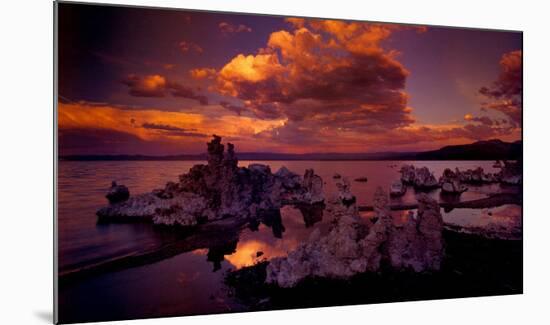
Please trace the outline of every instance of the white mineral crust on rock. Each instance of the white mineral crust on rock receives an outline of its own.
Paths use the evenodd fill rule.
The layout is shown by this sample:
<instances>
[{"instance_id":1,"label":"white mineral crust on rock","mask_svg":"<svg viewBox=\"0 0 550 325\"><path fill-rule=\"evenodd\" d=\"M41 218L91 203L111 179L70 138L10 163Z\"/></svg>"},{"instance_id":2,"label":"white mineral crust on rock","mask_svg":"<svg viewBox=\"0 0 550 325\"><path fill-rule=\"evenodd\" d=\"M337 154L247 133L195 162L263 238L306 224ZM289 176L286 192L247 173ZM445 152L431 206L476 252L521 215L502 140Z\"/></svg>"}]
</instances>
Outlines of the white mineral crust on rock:
<instances>
[{"instance_id":1,"label":"white mineral crust on rock","mask_svg":"<svg viewBox=\"0 0 550 325\"><path fill-rule=\"evenodd\" d=\"M431 171L426 167L417 168L412 165L403 165L400 171L401 175L401 180L404 184L413 185L415 188L428 190L431 189L439 187L439 183Z\"/></svg>"},{"instance_id":2,"label":"white mineral crust on rock","mask_svg":"<svg viewBox=\"0 0 550 325\"><path fill-rule=\"evenodd\" d=\"M124 186L114 184L108 195L115 198L110 204L97 212L100 221L106 222L121 221L151 221L156 224L191 226L204 222L227 218L240 218L245 219L254 218L263 212L279 208L284 204L314 204L323 202L323 181L312 169L306 170L303 178L283 167L273 175L268 165L252 164L247 167L239 167L232 143L228 143L226 152L219 136L214 136L213 140L207 144L208 150L207 165L199 164L192 167L188 173L179 176L179 182L168 182L164 188L131 197L124 197Z\"/></svg>"},{"instance_id":3,"label":"white mineral crust on rock","mask_svg":"<svg viewBox=\"0 0 550 325\"><path fill-rule=\"evenodd\" d=\"M340 192L327 203L326 214L334 219L333 223L327 234L321 234L319 229L314 230L307 241L286 256L272 259L267 267L266 282L276 284L282 287L292 287L308 277L348 278L358 273L380 270L382 263L398 270L408 269L418 272L439 270L444 253L442 235L443 223L438 203L424 194L419 195L419 209L415 218L411 214L407 223L401 226L394 225L388 206L389 202L387 194L380 188L376 190L374 201L374 210L376 219L373 223L360 217L357 207L349 196L349 183L341 182L337 184ZM353 202L349 205L343 201Z\"/></svg>"}]
</instances>

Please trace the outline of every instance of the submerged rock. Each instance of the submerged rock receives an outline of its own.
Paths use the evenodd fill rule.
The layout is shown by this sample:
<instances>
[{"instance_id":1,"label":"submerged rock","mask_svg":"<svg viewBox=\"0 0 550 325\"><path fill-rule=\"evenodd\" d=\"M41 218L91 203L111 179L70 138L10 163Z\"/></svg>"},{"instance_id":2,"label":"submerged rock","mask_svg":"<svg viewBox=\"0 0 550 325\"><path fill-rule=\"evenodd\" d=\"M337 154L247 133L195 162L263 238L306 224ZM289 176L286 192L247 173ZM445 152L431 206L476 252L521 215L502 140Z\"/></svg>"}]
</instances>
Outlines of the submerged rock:
<instances>
[{"instance_id":1,"label":"submerged rock","mask_svg":"<svg viewBox=\"0 0 550 325\"><path fill-rule=\"evenodd\" d=\"M198 164L193 166L188 173L180 175L178 182L168 182L164 188L120 200L110 201L110 205L96 212L101 222L122 221L151 221L156 224L191 226L201 223L226 218L240 218L247 219L254 218L266 211L278 209L284 204L311 204L323 202L322 179L311 170L307 170L303 178L283 167L273 175L269 166L260 164L252 164L247 167L239 167L233 144L228 143L226 152L219 136L214 136L213 140L207 144L208 153L207 164Z\"/></svg>"},{"instance_id":2,"label":"submerged rock","mask_svg":"<svg viewBox=\"0 0 550 325\"><path fill-rule=\"evenodd\" d=\"M322 235L318 229L312 232L308 240L286 256L272 259L267 267L266 282L276 284L281 287L292 287L308 277L349 278L355 274L369 271L374 272L380 270L382 265L388 265L397 270L409 269L417 272L439 270L444 253L442 236L443 222L437 202L424 194L419 195L419 208L416 217L411 216L404 226L395 226L389 209L389 199L381 188L377 188L374 199L374 211L377 220L373 223L361 218L356 205L345 203L350 201L349 185L338 183L339 193L329 201L325 213L335 220L326 235Z\"/></svg>"}]
</instances>

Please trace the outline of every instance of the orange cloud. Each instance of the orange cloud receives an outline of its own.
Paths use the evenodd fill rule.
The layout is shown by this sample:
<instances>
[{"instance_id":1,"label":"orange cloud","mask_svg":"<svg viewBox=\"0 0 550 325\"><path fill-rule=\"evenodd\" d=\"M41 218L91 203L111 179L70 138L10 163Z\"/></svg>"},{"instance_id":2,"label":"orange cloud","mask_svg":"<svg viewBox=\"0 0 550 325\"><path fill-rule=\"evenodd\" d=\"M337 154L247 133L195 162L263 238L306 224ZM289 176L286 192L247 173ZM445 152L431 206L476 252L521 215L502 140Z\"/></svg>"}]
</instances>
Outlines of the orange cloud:
<instances>
[{"instance_id":1,"label":"orange cloud","mask_svg":"<svg viewBox=\"0 0 550 325\"><path fill-rule=\"evenodd\" d=\"M244 91L243 87L253 84L261 85L261 82L273 78L278 78L277 76L284 72L284 67L280 64L276 54L269 54L247 55L239 54L223 67L218 74L218 88L221 93L237 97Z\"/></svg>"},{"instance_id":2,"label":"orange cloud","mask_svg":"<svg viewBox=\"0 0 550 325\"><path fill-rule=\"evenodd\" d=\"M314 119L321 124L317 127L328 127L341 128L360 127L366 132L377 127L388 129L406 126L414 122L404 89L408 71L396 60L394 51L387 51L381 46L381 42L389 37L393 30L398 29L393 25L387 25L311 19L292 19L286 19L295 29L290 31L282 30L271 33L265 48L261 49L255 54L240 54L236 56L223 67L217 77L217 88L222 94L235 97L242 100L246 109L263 118L286 118L292 123L302 123L307 119ZM358 125L358 121L363 121L362 125Z\"/></svg>"},{"instance_id":3,"label":"orange cloud","mask_svg":"<svg viewBox=\"0 0 550 325\"><path fill-rule=\"evenodd\" d=\"M159 75L149 75L144 77L140 77L131 73L123 83L130 87L129 93L134 96L147 97L163 97L166 85L166 80L163 76Z\"/></svg>"},{"instance_id":4,"label":"orange cloud","mask_svg":"<svg viewBox=\"0 0 550 325\"><path fill-rule=\"evenodd\" d=\"M133 96L142 97L164 97L169 92L172 96L186 98L198 101L202 105L208 105L208 99L206 96L197 94L192 88L183 85L173 80L168 80L163 76L155 74L155 75L140 76L133 74L131 74L122 82L129 87L129 94Z\"/></svg>"},{"instance_id":5,"label":"orange cloud","mask_svg":"<svg viewBox=\"0 0 550 325\"><path fill-rule=\"evenodd\" d=\"M103 129L126 133L146 141L156 140L171 141L181 141L184 137L196 142L196 137L208 137L215 133L228 137L251 138L256 134L281 125L285 122L281 120L264 121L249 117L230 115L222 115L215 118L198 113L173 112L161 111L153 109L133 110L125 108L120 108L105 104L79 103L64 103L60 102L58 112L58 124L60 130L71 129L79 129L90 130ZM220 106L219 110L223 110Z\"/></svg>"},{"instance_id":6,"label":"orange cloud","mask_svg":"<svg viewBox=\"0 0 550 325\"><path fill-rule=\"evenodd\" d=\"M189 71L190 74L193 79L210 79L215 77L216 73L216 69L210 68L196 68Z\"/></svg>"},{"instance_id":7,"label":"orange cloud","mask_svg":"<svg viewBox=\"0 0 550 325\"><path fill-rule=\"evenodd\" d=\"M69 140L80 152L94 136L95 153L102 149L106 150L113 146L119 147L115 153L143 153L149 142L152 150L163 147L162 153L171 153L202 152L205 140L212 134L218 134L235 143L239 151L273 151L298 153L311 152L354 152L385 151L389 146L394 150L410 150L433 149L443 145L468 143L474 140L487 139L496 137L509 141L516 140L520 135L521 130L508 125L490 126L484 124L414 125L388 130L380 129L376 132L365 133L352 126L348 128L328 127L329 121L319 122L315 119L294 123L285 119L277 120L267 120L244 116L224 115L225 109L220 105L212 105L203 113L191 113L163 111L156 109L140 109L82 102L83 103L59 103L58 114L60 138L60 146L64 146ZM127 142L132 143L132 147L128 147ZM214 115L205 115L208 111Z\"/></svg>"},{"instance_id":8,"label":"orange cloud","mask_svg":"<svg viewBox=\"0 0 550 325\"><path fill-rule=\"evenodd\" d=\"M303 18L289 17L291 18L285 18L285 21L293 25L293 27L298 28L304 27L305 23L305 19Z\"/></svg>"}]
</instances>

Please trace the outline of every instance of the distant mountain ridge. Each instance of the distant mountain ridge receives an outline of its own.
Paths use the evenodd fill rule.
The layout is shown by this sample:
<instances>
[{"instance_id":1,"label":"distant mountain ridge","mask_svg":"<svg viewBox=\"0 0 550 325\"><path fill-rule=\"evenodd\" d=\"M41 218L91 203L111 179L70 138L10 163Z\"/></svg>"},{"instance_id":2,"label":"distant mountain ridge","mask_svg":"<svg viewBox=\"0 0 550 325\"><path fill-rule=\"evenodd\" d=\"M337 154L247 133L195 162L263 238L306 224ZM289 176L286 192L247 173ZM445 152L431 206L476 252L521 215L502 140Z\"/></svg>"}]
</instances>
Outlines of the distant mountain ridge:
<instances>
[{"instance_id":1,"label":"distant mountain ridge","mask_svg":"<svg viewBox=\"0 0 550 325\"><path fill-rule=\"evenodd\" d=\"M496 139L493 140L481 141L465 145L460 145L446 146L437 150L422 152L416 154L416 159L419 160L497 160L505 159L514 160L521 159L522 153L522 141L518 141L510 143Z\"/></svg>"},{"instance_id":2,"label":"distant mountain ridge","mask_svg":"<svg viewBox=\"0 0 550 325\"><path fill-rule=\"evenodd\" d=\"M446 146L436 150L419 152L389 152L367 153L313 153L301 154L279 153L245 152L237 152L238 160L310 160L331 161L354 160L470 160L500 160L504 159L513 160L521 159L522 151L522 141L511 142L506 142L496 139L491 140L480 141L469 144ZM60 156L60 160L71 161L122 161L126 160L135 161L175 161L206 160L206 154L183 154L181 155L153 156L149 155L72 155Z\"/></svg>"}]
</instances>

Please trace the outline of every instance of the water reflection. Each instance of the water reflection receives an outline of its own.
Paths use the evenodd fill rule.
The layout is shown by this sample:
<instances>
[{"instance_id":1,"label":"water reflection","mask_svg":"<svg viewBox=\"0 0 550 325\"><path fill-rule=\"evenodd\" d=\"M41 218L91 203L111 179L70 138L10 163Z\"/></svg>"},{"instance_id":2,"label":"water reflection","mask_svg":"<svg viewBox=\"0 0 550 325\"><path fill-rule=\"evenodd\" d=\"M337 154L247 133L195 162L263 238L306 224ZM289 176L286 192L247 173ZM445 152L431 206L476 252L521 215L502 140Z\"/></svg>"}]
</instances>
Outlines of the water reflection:
<instances>
[{"instance_id":1,"label":"water reflection","mask_svg":"<svg viewBox=\"0 0 550 325\"><path fill-rule=\"evenodd\" d=\"M284 226L282 222L280 210L276 209L265 211L261 212L261 215L257 216L257 218L249 221L248 228L252 231L258 231L261 223L271 228L274 236L277 238L282 238L282 235L285 230Z\"/></svg>"},{"instance_id":2,"label":"water reflection","mask_svg":"<svg viewBox=\"0 0 550 325\"><path fill-rule=\"evenodd\" d=\"M324 204L306 205L302 204L297 206L303 217L304 223L306 228L312 227L316 223L322 221L324 208L325 208Z\"/></svg>"},{"instance_id":3,"label":"water reflection","mask_svg":"<svg viewBox=\"0 0 550 325\"><path fill-rule=\"evenodd\" d=\"M61 272L104 260L137 253L157 247L162 247L179 236L157 231L147 225L133 225L125 224L102 226L96 224L95 211L107 203L104 195L112 179L128 186L132 195L147 192L155 188L163 187L166 182L176 180L179 174L186 172L194 165L202 162L196 161L100 161L93 162L61 161L59 165L58 191L59 195L59 262ZM372 205L373 193L378 185L387 189L394 180L399 178L398 166L409 164L428 167L436 175L440 175L446 167L465 169L474 169L481 166L487 172L495 172L491 161L409 161L405 162L381 161L240 161L240 166L246 166L251 163L265 163L270 165L273 172L283 166L302 175L307 168L314 168L316 173L325 180L325 191L328 196L336 191L332 176L337 173L352 180L361 177L368 177L368 183L352 182L352 190L356 196L359 205ZM463 200L479 199L496 192L517 191L514 187L502 188L497 184L473 186L458 199ZM302 216L307 227L312 227L321 221L322 213L320 209L307 211L301 208ZM402 198L392 198L392 203L408 204L416 202L416 192L409 189ZM277 218L265 221L272 226L272 230L276 237L282 237L285 230L281 225L276 225ZM428 194L439 200L439 189ZM260 226L256 224L252 228Z\"/></svg>"},{"instance_id":4,"label":"water reflection","mask_svg":"<svg viewBox=\"0 0 550 325\"><path fill-rule=\"evenodd\" d=\"M100 275L63 288L59 296L64 319L79 321L99 319L164 316L242 310L242 306L224 291L223 282L224 272L285 255L307 239L312 231L316 229L326 232L330 223L321 206L309 206L285 207L280 210L266 211L258 221L229 230L225 229L198 235L185 235L171 229L153 227L147 224L122 224L96 225L95 211L105 204L105 190L114 178L129 187L131 194L146 192L174 179L197 162L61 162L59 180L59 211L60 265L62 270L122 256L153 250L177 243L178 255L152 264ZM373 192L377 186L388 188L392 181L399 177L398 168L403 162L267 162L274 171L283 165L300 174L307 168L312 168L326 180L325 190L328 197L336 190L331 176L336 172L351 179L364 176L370 180L366 183L352 182L352 191L357 195L358 205L372 205ZM444 221L457 224L484 226L497 223L521 228L521 207L514 204L490 209L456 209L443 214ZM439 191L431 191L429 195L444 202L484 198L489 193L517 190L513 188L502 188L497 184L473 186L459 198L440 196ZM491 173L491 162L411 162L416 165L429 167L437 176L448 166L464 169L480 166ZM416 193L410 188L403 197L390 199L392 204L407 204L416 202ZM391 211L395 225L406 223L410 211ZM373 212L364 212L363 218L373 218ZM240 162L245 165L251 162Z\"/></svg>"},{"instance_id":5,"label":"water reflection","mask_svg":"<svg viewBox=\"0 0 550 325\"><path fill-rule=\"evenodd\" d=\"M217 271L221 269L221 262L224 261L224 256L229 255L235 253L237 248L238 238L234 238L234 239L227 242L222 245L218 245L213 247L210 247L207 254L207 261L212 262L213 264L213 272Z\"/></svg>"},{"instance_id":6,"label":"water reflection","mask_svg":"<svg viewBox=\"0 0 550 325\"><path fill-rule=\"evenodd\" d=\"M324 205L318 205L310 206L302 205L298 207L286 207L281 210L277 209L262 212L260 216L247 224L244 228L239 225L214 231L204 232L200 231L184 239L179 239L181 249L180 253L186 253L204 256L206 261L212 264L212 271L216 272L222 268L222 262L226 260L236 268L252 265L261 260L268 260L274 257L283 256L293 249L309 235L314 224L322 220ZM288 238L284 235L287 229L283 222L290 224Z\"/></svg>"}]
</instances>

